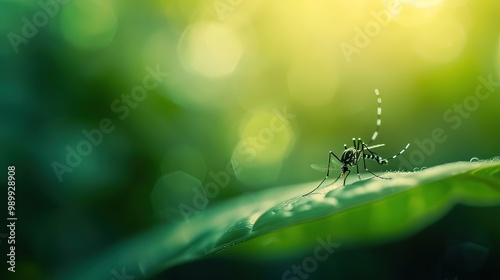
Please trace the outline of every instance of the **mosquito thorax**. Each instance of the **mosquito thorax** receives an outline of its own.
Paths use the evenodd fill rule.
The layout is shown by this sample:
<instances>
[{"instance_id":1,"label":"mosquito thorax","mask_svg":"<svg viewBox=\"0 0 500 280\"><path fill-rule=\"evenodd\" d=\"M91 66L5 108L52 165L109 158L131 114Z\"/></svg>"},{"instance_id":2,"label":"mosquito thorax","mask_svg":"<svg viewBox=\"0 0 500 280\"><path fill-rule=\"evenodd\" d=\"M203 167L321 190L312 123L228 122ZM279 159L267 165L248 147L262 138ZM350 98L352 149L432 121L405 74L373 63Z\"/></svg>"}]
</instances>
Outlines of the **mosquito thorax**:
<instances>
[{"instance_id":1,"label":"mosquito thorax","mask_svg":"<svg viewBox=\"0 0 500 280\"><path fill-rule=\"evenodd\" d=\"M342 163L347 164L356 162L356 156L357 152L355 148L353 147L347 148L349 149L344 150L341 156L341 159Z\"/></svg>"}]
</instances>

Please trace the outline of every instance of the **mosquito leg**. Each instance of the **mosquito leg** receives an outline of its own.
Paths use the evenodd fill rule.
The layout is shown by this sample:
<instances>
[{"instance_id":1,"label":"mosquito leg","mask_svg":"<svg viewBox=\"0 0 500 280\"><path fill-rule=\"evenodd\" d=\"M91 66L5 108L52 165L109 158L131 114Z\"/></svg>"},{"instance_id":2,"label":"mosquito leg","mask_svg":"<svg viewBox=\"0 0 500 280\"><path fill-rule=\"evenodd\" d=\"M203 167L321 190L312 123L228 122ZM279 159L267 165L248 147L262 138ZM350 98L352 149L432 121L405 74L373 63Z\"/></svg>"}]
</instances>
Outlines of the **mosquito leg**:
<instances>
[{"instance_id":1,"label":"mosquito leg","mask_svg":"<svg viewBox=\"0 0 500 280\"><path fill-rule=\"evenodd\" d=\"M329 166L331 158L331 154L332 155L340 162L341 162L340 158L335 155L331 150L329 153L329 162L328 166Z\"/></svg>"},{"instance_id":2,"label":"mosquito leg","mask_svg":"<svg viewBox=\"0 0 500 280\"><path fill-rule=\"evenodd\" d=\"M315 188L309 192L303 195L302 196L304 197L312 193L319 188L322 184L328 177L325 177L316 188ZM340 177L342 174L343 173L339 174L339 175L333 183L337 182ZM345 186L345 182L344 180L344 184Z\"/></svg>"},{"instance_id":3,"label":"mosquito leg","mask_svg":"<svg viewBox=\"0 0 500 280\"><path fill-rule=\"evenodd\" d=\"M330 171L330 167L332 156L333 155L340 163L340 159L331 151L329 153L328 160L327 169L325 178L321 181L319 185L311 191L303 195L304 196L306 196L318 189L324 182L328 177L329 179ZM334 181L336 182L338 179L338 178ZM339 176L340 178L340 175Z\"/></svg>"},{"instance_id":4,"label":"mosquito leg","mask_svg":"<svg viewBox=\"0 0 500 280\"><path fill-rule=\"evenodd\" d=\"M376 177L380 178L381 179L389 179L391 178L382 177L376 174L369 170L368 169L366 166L366 162L364 157L363 159L364 167L365 171L366 171L375 176Z\"/></svg>"},{"instance_id":5,"label":"mosquito leg","mask_svg":"<svg viewBox=\"0 0 500 280\"><path fill-rule=\"evenodd\" d=\"M403 153L407 150L410 145L410 143L409 143L405 146L406 147L402 149L398 154L394 155L391 159L395 159L395 158Z\"/></svg>"},{"instance_id":6,"label":"mosquito leg","mask_svg":"<svg viewBox=\"0 0 500 280\"><path fill-rule=\"evenodd\" d=\"M382 101L378 89L375 89L375 93L377 97L377 101L378 105L377 110L377 119L375 132L374 132L372 137L368 145L374 141L378 135L380 126L381 126L381 118L382 110L381 105Z\"/></svg>"},{"instance_id":7,"label":"mosquito leg","mask_svg":"<svg viewBox=\"0 0 500 280\"><path fill-rule=\"evenodd\" d=\"M361 179L359 171L359 167L357 166L359 166L357 162L356 166L357 176L360 181L361 181Z\"/></svg>"},{"instance_id":8,"label":"mosquito leg","mask_svg":"<svg viewBox=\"0 0 500 280\"><path fill-rule=\"evenodd\" d=\"M377 161L380 164L387 164L387 160L381 158L377 155L368 149L368 147L363 142L363 149L362 147L363 155L363 162L365 171L366 171L375 176L376 177L383 179L389 179L391 178L382 177L374 173L369 170L368 169L366 165L366 158L372 159ZM364 154L365 147L369 154Z\"/></svg>"},{"instance_id":9,"label":"mosquito leg","mask_svg":"<svg viewBox=\"0 0 500 280\"><path fill-rule=\"evenodd\" d=\"M379 164L383 165L388 163L388 159L385 159L381 158L370 150L366 145L363 146L369 151L373 158L371 159L375 159ZM410 143L408 143L399 153L391 157L391 159L394 159L406 151L410 145Z\"/></svg>"},{"instance_id":10,"label":"mosquito leg","mask_svg":"<svg viewBox=\"0 0 500 280\"><path fill-rule=\"evenodd\" d=\"M351 171L349 170L347 170L347 173L344 178L343 184L345 187L345 184L346 180L349 175Z\"/></svg>"},{"instance_id":11,"label":"mosquito leg","mask_svg":"<svg viewBox=\"0 0 500 280\"><path fill-rule=\"evenodd\" d=\"M359 171L359 161L362 156L364 162L364 144L361 139L362 138L358 138L357 147L356 145L356 150L360 152L357 153L356 164L356 169L358 178L361 182L361 179ZM361 143L361 151L359 151L360 145Z\"/></svg>"}]
</instances>

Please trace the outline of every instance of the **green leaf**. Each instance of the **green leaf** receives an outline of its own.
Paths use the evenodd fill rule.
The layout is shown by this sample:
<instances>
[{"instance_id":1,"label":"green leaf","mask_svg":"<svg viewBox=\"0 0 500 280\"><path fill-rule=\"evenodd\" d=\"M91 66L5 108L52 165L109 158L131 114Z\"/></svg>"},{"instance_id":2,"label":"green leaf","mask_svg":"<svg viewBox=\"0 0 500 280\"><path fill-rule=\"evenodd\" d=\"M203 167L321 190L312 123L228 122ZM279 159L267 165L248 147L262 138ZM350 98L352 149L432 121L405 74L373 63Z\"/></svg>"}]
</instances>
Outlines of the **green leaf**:
<instances>
[{"instance_id":1,"label":"green leaf","mask_svg":"<svg viewBox=\"0 0 500 280\"><path fill-rule=\"evenodd\" d=\"M410 235L436 221L458 203L479 207L500 205L500 164L496 162L471 163L467 162L457 162L426 169L418 172L395 172L383 174L391 180L372 178L343 186L339 183L319 190L307 196L301 196L315 187L318 182L276 188L239 197L207 209L201 214L190 219L188 223L184 221L160 227L101 256L63 274L61 278L71 275L69 279L109 279L111 269L118 271L125 267L128 275L147 277L167 268L229 248L224 254L243 254L249 257L275 257L299 251L314 243L317 236L328 236L337 243L346 244L357 242L381 242Z\"/></svg>"}]
</instances>

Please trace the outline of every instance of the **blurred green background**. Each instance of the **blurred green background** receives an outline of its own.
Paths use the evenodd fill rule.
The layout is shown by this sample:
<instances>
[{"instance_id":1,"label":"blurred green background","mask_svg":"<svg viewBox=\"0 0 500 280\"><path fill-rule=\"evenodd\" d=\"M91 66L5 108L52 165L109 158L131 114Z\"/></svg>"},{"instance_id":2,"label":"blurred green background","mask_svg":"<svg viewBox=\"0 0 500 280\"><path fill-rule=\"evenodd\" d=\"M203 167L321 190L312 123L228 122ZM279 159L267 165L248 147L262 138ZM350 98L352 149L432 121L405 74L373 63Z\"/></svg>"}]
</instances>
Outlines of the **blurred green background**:
<instances>
[{"instance_id":1,"label":"blurred green background","mask_svg":"<svg viewBox=\"0 0 500 280\"><path fill-rule=\"evenodd\" d=\"M383 167L371 163L369 168L375 171L418 169L452 161L492 158L499 155L500 55L499 1L410 1L246 1L242 0L174 1L101 1L89 0L13 1L1 0L0 5L1 29L0 122L1 166L15 165L17 170L18 260L18 279L46 279L59 270L75 265L149 229L186 217L177 204L190 201L196 193L219 179L227 182L227 186L216 188L206 207L234 197L274 186L320 180L325 175L310 168L310 164L326 164L328 150L340 155L344 143L351 144L351 137L360 137L368 142L375 128L377 104L374 89L380 89L382 100L382 125L376 143L387 144L377 152L386 158L394 155L410 142L410 149L400 158ZM176 271L173 279L192 277L181 270L193 272L189 264ZM243 271L256 265L243 259L237 265ZM283 261L276 267L281 272L292 263ZM2 255L7 243L1 241Z\"/></svg>"}]
</instances>

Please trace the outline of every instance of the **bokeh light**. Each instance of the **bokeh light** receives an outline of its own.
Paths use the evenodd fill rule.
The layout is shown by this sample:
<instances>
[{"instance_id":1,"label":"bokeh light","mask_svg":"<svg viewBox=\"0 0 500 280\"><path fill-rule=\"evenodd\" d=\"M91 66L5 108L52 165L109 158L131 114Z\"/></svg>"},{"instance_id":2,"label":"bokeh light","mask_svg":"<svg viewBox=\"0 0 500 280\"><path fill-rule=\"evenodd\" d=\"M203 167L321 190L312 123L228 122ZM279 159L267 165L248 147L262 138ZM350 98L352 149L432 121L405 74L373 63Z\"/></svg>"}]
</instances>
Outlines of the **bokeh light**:
<instances>
[{"instance_id":1,"label":"bokeh light","mask_svg":"<svg viewBox=\"0 0 500 280\"><path fill-rule=\"evenodd\" d=\"M243 51L243 47L236 33L232 30L230 26L218 23L206 22L200 22L188 27L181 38L178 47L179 55L186 68L191 69L205 76L213 78L229 75L234 71L241 57Z\"/></svg>"},{"instance_id":2,"label":"bokeh light","mask_svg":"<svg viewBox=\"0 0 500 280\"><path fill-rule=\"evenodd\" d=\"M60 25L63 35L69 43L73 44L77 47L88 49L101 48L106 46L111 43L116 32L118 21L115 11L110 1L97 1L73 0L61 10L61 21Z\"/></svg>"},{"instance_id":3,"label":"bokeh light","mask_svg":"<svg viewBox=\"0 0 500 280\"><path fill-rule=\"evenodd\" d=\"M274 182L279 174L282 164L292 147L295 137L288 120L283 119L277 108L274 108L274 113L264 112L258 112L254 114L247 120L242 125L240 132L240 139L233 152L231 162L236 165L236 175L239 180L250 186L262 186Z\"/></svg>"}]
</instances>

